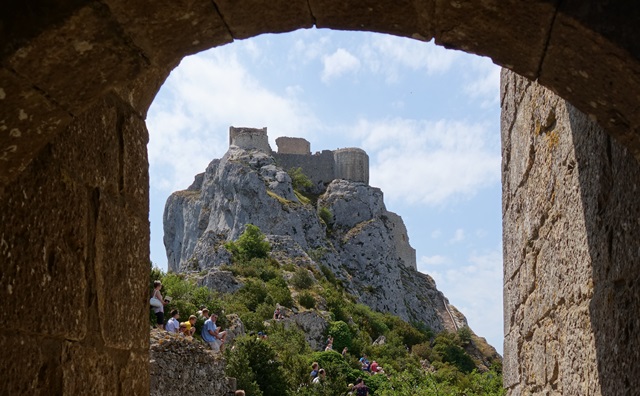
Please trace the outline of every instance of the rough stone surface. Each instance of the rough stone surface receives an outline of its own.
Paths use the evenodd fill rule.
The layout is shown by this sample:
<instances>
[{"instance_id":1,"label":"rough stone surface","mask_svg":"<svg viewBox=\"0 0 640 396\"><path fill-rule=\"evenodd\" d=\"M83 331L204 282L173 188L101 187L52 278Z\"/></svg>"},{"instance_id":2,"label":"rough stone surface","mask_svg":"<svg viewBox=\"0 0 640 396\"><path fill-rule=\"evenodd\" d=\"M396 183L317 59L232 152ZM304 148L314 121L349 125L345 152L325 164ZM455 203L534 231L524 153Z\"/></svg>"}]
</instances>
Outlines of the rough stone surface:
<instances>
[{"instance_id":1,"label":"rough stone surface","mask_svg":"<svg viewBox=\"0 0 640 396\"><path fill-rule=\"evenodd\" d=\"M205 286L212 290L215 290L221 293L233 293L241 288L243 284L237 280L230 271L222 271L215 268L210 269L208 273L198 279L198 286Z\"/></svg>"},{"instance_id":2,"label":"rough stone surface","mask_svg":"<svg viewBox=\"0 0 640 396\"><path fill-rule=\"evenodd\" d=\"M325 338L330 318L329 316L323 316L321 312L315 311L306 311L304 312L296 313L282 320L282 322L286 329L295 324L295 327L300 329L304 332L306 341L313 350L320 350L325 347L326 338Z\"/></svg>"},{"instance_id":3,"label":"rough stone surface","mask_svg":"<svg viewBox=\"0 0 640 396\"><path fill-rule=\"evenodd\" d=\"M638 258L640 254L640 201L636 198L640 188L640 166L630 153L609 137L583 113L542 87L508 72L503 72L502 81L503 112L502 119L503 161L503 218L505 299L505 349L504 380L510 394L633 394L639 385L637 365L640 339L635 329L638 324L637 313L640 307Z\"/></svg>"},{"instance_id":4,"label":"rough stone surface","mask_svg":"<svg viewBox=\"0 0 640 396\"><path fill-rule=\"evenodd\" d=\"M30 163L14 184L0 191L0 263L0 296L5 305L0 317L6 323L2 330L5 349L17 356L31 344L32 364L23 363L6 387L12 390L24 389L24 383L37 394L83 394L92 389L99 394L125 394L148 389L148 372L145 365L134 366L130 361L146 357L146 334L140 330L148 320L147 297L148 261L148 182L144 149L147 133L143 123L132 110L113 96L99 102L44 148L38 158ZM16 361L4 358L0 371L9 372ZM133 372L136 378L125 382L131 388L122 388L119 378ZM24 325L24 317L29 317L29 326ZM25 336L10 336L24 332Z\"/></svg>"},{"instance_id":5,"label":"rough stone surface","mask_svg":"<svg viewBox=\"0 0 640 396\"><path fill-rule=\"evenodd\" d=\"M524 2L486 0L456 1L372 1L349 2L333 0L250 2L216 1L176 1L163 4L109 0L101 3L80 1L36 2L0 1L0 212L3 220L0 226L0 295L7 308L1 315L12 352L28 348L15 343L14 332L24 333L41 345L57 344L46 366L24 365L38 371L21 371L0 386L13 390L40 381L26 393L37 394L43 382L50 393L61 393L61 337L72 340L99 335L93 256L98 195L104 184L87 184L79 178L91 177L91 169L102 168L106 179L112 172L93 161L93 154L111 156L110 126L101 127L109 115L93 107L114 93L142 120L150 103L166 76L185 54L228 42L232 36L245 37L312 26L383 32L424 40L432 39L446 46L489 56L497 63L540 81L598 122L640 160L639 31L640 2L562 1L545 0ZM596 264L593 301L615 302L615 308L592 315L601 319L594 326L601 373L604 394L618 394L614 384L624 383L624 373L639 360L623 346L635 342L637 309L629 316L616 304L637 308L633 285L609 282L612 271L634 280L633 266ZM14 324L42 307L36 292L45 287L51 299L55 317L65 317L66 321L37 321L27 331ZM621 184L629 179L627 169L614 167L609 176L622 208L637 200L631 185ZM120 140L118 146L131 155L133 167L124 170L146 174L145 149L136 141ZM614 242L637 235L626 230L619 235L612 228L611 263L629 254L638 255L633 243ZM146 219L146 197L125 195L123 205L139 219ZM536 285L532 259L528 267L506 263L511 268L518 267L521 284ZM123 234L137 246L149 236L120 227L112 232ZM577 352L562 338L549 348L566 356ZM68 138L70 125L84 124L87 132L76 141ZM514 333L505 340L507 346L517 348L519 337ZM129 259L132 266L146 266L137 253ZM587 133L589 141L598 145L602 138ZM64 150L53 152L67 134ZM123 394L146 393L121 387ZM76 150L87 155L73 157L65 153ZM600 234L589 228L589 242ZM516 310L506 303L507 318ZM584 323L577 312L573 322ZM109 157L109 167L120 166ZM607 211L602 218L609 222L611 214ZM572 355L579 364L584 356ZM597 300L607 295L610 286L610 299ZM7 373L7 361L0 368ZM522 160L513 154L513 163ZM93 330L87 334L87 322Z\"/></svg>"},{"instance_id":6,"label":"rough stone surface","mask_svg":"<svg viewBox=\"0 0 640 396\"><path fill-rule=\"evenodd\" d=\"M237 239L247 223L258 226L272 245L272 257L283 263L292 263L299 266L314 266L325 265L333 271L350 293L358 297L359 301L378 311L391 313L409 321L423 322L435 331L447 330L454 331L466 324L466 319L457 320L451 312L447 299L438 291L432 278L416 271L415 251L410 245L405 226L400 217L386 210L381 191L364 183L345 180L333 180L318 201L317 207L300 203L293 191L290 177L274 164L273 153L250 149L244 150L237 147L232 136L232 145L222 159L212 161L203 176L198 175L188 190L176 192L167 200L164 218L165 244L169 261L169 270L179 272L211 271L198 282L215 287L224 275L215 268L230 263L231 256L224 246L225 242ZM330 233L316 212L322 206L333 214ZM230 282L215 290L224 292L239 287Z\"/></svg>"},{"instance_id":7,"label":"rough stone surface","mask_svg":"<svg viewBox=\"0 0 640 396\"><path fill-rule=\"evenodd\" d=\"M227 396L229 391L235 392L235 388L230 388L228 378L224 376L225 361L220 353L215 353L205 347L204 343L178 335L168 333L160 329L151 331L149 351L149 365L151 378L150 395L155 396L181 396L186 394L197 395Z\"/></svg>"}]
</instances>

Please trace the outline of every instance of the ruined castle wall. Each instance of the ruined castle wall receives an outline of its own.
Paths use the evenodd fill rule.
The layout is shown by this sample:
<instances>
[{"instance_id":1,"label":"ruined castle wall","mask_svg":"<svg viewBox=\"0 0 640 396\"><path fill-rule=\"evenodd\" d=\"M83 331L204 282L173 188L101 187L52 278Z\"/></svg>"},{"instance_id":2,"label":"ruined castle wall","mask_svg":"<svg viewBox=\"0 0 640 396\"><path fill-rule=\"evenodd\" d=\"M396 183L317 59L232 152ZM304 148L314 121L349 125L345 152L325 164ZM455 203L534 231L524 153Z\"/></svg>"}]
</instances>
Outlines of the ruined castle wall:
<instances>
[{"instance_id":1,"label":"ruined castle wall","mask_svg":"<svg viewBox=\"0 0 640 396\"><path fill-rule=\"evenodd\" d=\"M0 189L0 291L1 311L0 348L6 358L0 360L0 395L149 394L148 342L148 312L149 252L147 131L141 116L114 96L99 101L78 117L51 142L47 144L13 183Z\"/></svg>"},{"instance_id":2,"label":"ruined castle wall","mask_svg":"<svg viewBox=\"0 0 640 396\"><path fill-rule=\"evenodd\" d=\"M310 144L307 140L303 138L287 137L278 137L276 140L276 144L278 148L278 154L294 154L311 155Z\"/></svg>"},{"instance_id":3,"label":"ruined castle wall","mask_svg":"<svg viewBox=\"0 0 640 396\"><path fill-rule=\"evenodd\" d=\"M277 164L285 170L298 167L302 168L303 173L309 177L313 181L315 185L323 187L335 179L335 169L333 152L328 150L323 150L322 152L311 155L293 154L274 154Z\"/></svg>"},{"instance_id":4,"label":"ruined castle wall","mask_svg":"<svg viewBox=\"0 0 640 396\"><path fill-rule=\"evenodd\" d=\"M532 394L611 395L634 394L640 387L640 320L637 315L640 310L640 165L631 154L575 108L549 91L513 73L503 71L501 86L502 109L504 290L505 343L504 382L510 395Z\"/></svg>"},{"instance_id":5,"label":"ruined castle wall","mask_svg":"<svg viewBox=\"0 0 640 396\"><path fill-rule=\"evenodd\" d=\"M268 141L267 128L257 129L256 128L230 127L229 134L229 145L244 149L253 149L260 150L267 153L271 153L271 148Z\"/></svg>"},{"instance_id":6,"label":"ruined castle wall","mask_svg":"<svg viewBox=\"0 0 640 396\"><path fill-rule=\"evenodd\" d=\"M334 151L335 171L335 179L343 179L360 182L369 183L369 158L364 150L356 148L346 148L344 149L339 149Z\"/></svg>"}]
</instances>

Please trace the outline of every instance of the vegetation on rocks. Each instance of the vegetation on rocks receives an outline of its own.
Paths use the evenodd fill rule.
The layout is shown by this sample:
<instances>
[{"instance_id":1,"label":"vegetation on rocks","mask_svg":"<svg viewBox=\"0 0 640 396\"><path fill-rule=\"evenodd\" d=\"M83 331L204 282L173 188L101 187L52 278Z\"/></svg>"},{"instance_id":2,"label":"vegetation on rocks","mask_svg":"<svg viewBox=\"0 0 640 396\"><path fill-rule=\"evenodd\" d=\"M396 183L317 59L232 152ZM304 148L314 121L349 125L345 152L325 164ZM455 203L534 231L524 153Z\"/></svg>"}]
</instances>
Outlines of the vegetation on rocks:
<instances>
[{"instance_id":1,"label":"vegetation on rocks","mask_svg":"<svg viewBox=\"0 0 640 396\"><path fill-rule=\"evenodd\" d=\"M238 386L251 395L345 395L348 390L347 385L362 376L372 395L503 395L500 360L496 360L489 371L482 372L468 351L475 339L467 328L454 333L434 333L421 323L411 324L391 314L375 312L365 305L355 303L355 298L346 292L328 268L303 267L281 264L269 257L270 247L257 227L249 225L237 241L226 244L233 253L233 265L227 267L243 285L235 294L222 294L197 286L195 280L185 275L161 272L158 268L152 270L151 280L160 279L164 285L163 294L174 298L164 311L178 307L184 319L202 305L219 314L218 324L226 329L225 314L238 313L249 335L235 337L233 345L225 349L227 375L237 378ZM322 343L329 336L333 337L333 350L312 351L307 334L295 325L295 317L303 311L315 310L330 318ZM364 354L384 368L384 374L371 375L362 371L358 358ZM310 384L310 366L314 361L327 371L326 379L321 385ZM273 320L273 311L279 304L285 319ZM264 340L255 335L260 331L267 331L268 337ZM345 356L339 353L345 346L348 350ZM196 325L199 334L202 323Z\"/></svg>"}]
</instances>

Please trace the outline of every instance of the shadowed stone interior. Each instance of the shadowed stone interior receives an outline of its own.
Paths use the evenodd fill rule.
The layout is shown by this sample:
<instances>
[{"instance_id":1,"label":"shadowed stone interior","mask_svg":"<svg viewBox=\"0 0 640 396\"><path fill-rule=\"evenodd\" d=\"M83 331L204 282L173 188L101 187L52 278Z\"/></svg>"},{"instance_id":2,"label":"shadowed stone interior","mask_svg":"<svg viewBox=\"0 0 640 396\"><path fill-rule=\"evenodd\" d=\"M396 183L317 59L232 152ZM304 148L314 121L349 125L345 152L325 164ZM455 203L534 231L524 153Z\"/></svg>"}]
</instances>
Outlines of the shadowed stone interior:
<instances>
[{"instance_id":1,"label":"shadowed stone interior","mask_svg":"<svg viewBox=\"0 0 640 396\"><path fill-rule=\"evenodd\" d=\"M640 4L635 2L475 0L467 1L423 0L389 1L286 0L263 1L199 0L165 2L112 0L51 2L10 0L0 3L0 298L3 302L0 344L13 359L2 359L0 394L148 394L147 293L149 268L148 177L146 111L167 75L185 55L268 32L282 32L311 27L382 32L420 40L434 40L441 45L491 57L496 63L544 85L574 105L569 112L570 127L554 138L552 117L524 116L516 110L524 98L543 107L556 100L517 80L522 96L509 88L502 91L503 116L508 134L530 143L505 142L504 178L517 184L505 197L505 234L505 380L511 394L543 391L571 394L623 394L638 387L638 262L637 161L640 157L640 43ZM613 139L587 125L587 118L597 122ZM514 207L525 188L532 196ZM580 366L566 366L572 357Z\"/></svg>"}]
</instances>

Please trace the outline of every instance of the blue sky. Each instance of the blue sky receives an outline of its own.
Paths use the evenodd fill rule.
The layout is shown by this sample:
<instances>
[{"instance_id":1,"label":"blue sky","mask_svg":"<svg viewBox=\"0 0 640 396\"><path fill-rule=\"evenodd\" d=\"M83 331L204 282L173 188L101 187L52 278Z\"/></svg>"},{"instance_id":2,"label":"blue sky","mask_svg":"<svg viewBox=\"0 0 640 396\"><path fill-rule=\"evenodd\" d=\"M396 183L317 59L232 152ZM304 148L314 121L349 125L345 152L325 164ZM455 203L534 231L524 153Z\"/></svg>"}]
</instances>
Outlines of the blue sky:
<instances>
[{"instance_id":1,"label":"blue sky","mask_svg":"<svg viewBox=\"0 0 640 396\"><path fill-rule=\"evenodd\" d=\"M347 147L361 147L370 156L370 184L383 190L387 209L401 215L407 226L411 245L416 249L419 270L431 275L452 304L465 314L473 330L502 352L502 273L499 96L499 68L488 59L443 49L430 43L378 34L310 29L285 34L267 35L240 41L185 58L163 85L148 113L151 196L151 259L157 266L166 269L166 257L162 240L162 215L167 197L174 191L184 189L191 184L194 175L203 171L212 159L221 157L228 148L228 126L267 127L272 148L276 149L275 139L280 136L302 137L310 141L312 152Z\"/></svg>"}]
</instances>

